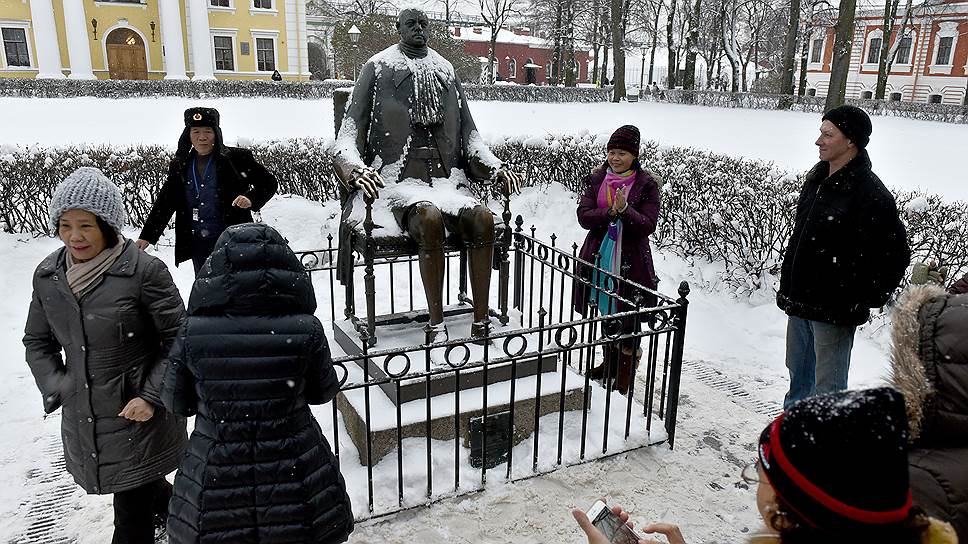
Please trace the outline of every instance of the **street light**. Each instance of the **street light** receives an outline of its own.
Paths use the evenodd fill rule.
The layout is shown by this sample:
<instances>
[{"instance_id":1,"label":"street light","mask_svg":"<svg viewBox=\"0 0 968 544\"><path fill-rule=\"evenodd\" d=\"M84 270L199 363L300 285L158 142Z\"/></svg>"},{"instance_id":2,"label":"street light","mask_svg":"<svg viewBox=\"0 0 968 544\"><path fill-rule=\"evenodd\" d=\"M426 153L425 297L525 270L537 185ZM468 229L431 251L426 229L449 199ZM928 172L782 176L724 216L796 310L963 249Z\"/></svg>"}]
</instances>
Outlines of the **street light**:
<instances>
[{"instance_id":1,"label":"street light","mask_svg":"<svg viewBox=\"0 0 968 544\"><path fill-rule=\"evenodd\" d=\"M641 58L640 74L639 97L641 99L643 95L644 73L644 68L646 48L643 43L640 50Z\"/></svg>"},{"instance_id":2,"label":"street light","mask_svg":"<svg viewBox=\"0 0 968 544\"><path fill-rule=\"evenodd\" d=\"M361 33L358 27L354 23L348 31L348 32L352 46L354 50L358 48L358 43ZM353 63L353 78L354 82L357 78L356 69L356 62L354 58Z\"/></svg>"}]
</instances>

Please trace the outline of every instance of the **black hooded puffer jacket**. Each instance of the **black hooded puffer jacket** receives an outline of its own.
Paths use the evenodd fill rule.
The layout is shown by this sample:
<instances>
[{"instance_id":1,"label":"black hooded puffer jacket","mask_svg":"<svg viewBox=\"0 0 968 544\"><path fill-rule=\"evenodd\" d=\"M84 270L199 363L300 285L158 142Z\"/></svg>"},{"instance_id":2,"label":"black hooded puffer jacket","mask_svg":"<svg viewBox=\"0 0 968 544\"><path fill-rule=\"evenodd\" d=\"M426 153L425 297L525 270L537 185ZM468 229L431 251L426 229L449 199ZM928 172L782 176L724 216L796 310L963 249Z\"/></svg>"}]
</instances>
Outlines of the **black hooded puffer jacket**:
<instances>
[{"instance_id":1,"label":"black hooded puffer jacket","mask_svg":"<svg viewBox=\"0 0 968 544\"><path fill-rule=\"evenodd\" d=\"M246 224L227 228L195 282L189 302L189 315L174 344L163 390L163 402L176 414L195 415L195 429L176 478L169 510L168 531L171 544L229 542L234 544L343 543L353 529L353 516L343 480L330 447L308 407L332 401L340 388L321 323L313 315L317 304L309 276L279 233L266 225Z\"/></svg>"}]
</instances>

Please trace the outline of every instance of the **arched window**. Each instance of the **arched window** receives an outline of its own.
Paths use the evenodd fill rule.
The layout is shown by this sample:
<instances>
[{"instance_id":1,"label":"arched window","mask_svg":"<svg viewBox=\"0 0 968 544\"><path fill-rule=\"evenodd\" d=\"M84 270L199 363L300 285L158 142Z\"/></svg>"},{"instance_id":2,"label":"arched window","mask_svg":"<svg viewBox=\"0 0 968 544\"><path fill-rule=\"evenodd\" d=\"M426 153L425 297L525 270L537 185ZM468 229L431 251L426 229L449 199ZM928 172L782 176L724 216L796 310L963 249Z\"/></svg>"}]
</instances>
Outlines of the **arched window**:
<instances>
[{"instance_id":1,"label":"arched window","mask_svg":"<svg viewBox=\"0 0 968 544\"><path fill-rule=\"evenodd\" d=\"M862 91L861 95L861 99L872 99L873 95L872 91L866 90L868 91Z\"/></svg>"},{"instance_id":2,"label":"arched window","mask_svg":"<svg viewBox=\"0 0 968 544\"><path fill-rule=\"evenodd\" d=\"M931 104L941 104L942 102L942 95L940 94L930 94L928 97L928 103Z\"/></svg>"},{"instance_id":3,"label":"arched window","mask_svg":"<svg viewBox=\"0 0 968 544\"><path fill-rule=\"evenodd\" d=\"M508 75L509 73L508 79L512 80L516 78L517 67L515 59L512 58L508 60Z\"/></svg>"},{"instance_id":4,"label":"arched window","mask_svg":"<svg viewBox=\"0 0 968 544\"><path fill-rule=\"evenodd\" d=\"M950 74L952 67L958 39L958 23L953 21L940 22L939 29L934 38L933 57L933 63L929 68L929 73L946 74Z\"/></svg>"},{"instance_id":5,"label":"arched window","mask_svg":"<svg viewBox=\"0 0 968 544\"><path fill-rule=\"evenodd\" d=\"M902 93L898 92L892 92L890 95L890 100L893 101L897 102L901 101L902 97Z\"/></svg>"},{"instance_id":6,"label":"arched window","mask_svg":"<svg viewBox=\"0 0 968 544\"><path fill-rule=\"evenodd\" d=\"M808 88L807 91L807 96L814 97L816 96L816 92L817 92L815 88Z\"/></svg>"},{"instance_id":7,"label":"arched window","mask_svg":"<svg viewBox=\"0 0 968 544\"><path fill-rule=\"evenodd\" d=\"M895 64L910 64L911 60L912 47L913 43L914 32L910 32L909 34L901 38L900 46L899 44L895 60Z\"/></svg>"},{"instance_id":8,"label":"arched window","mask_svg":"<svg viewBox=\"0 0 968 544\"><path fill-rule=\"evenodd\" d=\"M875 65L879 63L880 56L883 40L883 33L881 29L876 29L867 34L866 45L865 64L870 65ZM871 66L865 66L864 69L869 69Z\"/></svg>"}]
</instances>

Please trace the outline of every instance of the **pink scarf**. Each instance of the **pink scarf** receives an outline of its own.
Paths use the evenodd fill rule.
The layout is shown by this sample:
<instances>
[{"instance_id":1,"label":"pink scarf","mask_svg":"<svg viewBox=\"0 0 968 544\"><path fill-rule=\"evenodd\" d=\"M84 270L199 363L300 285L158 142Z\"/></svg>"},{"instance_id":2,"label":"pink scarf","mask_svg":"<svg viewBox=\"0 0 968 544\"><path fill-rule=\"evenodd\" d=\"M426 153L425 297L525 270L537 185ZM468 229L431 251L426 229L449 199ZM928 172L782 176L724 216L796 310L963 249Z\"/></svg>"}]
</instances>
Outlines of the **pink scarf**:
<instances>
[{"instance_id":1,"label":"pink scarf","mask_svg":"<svg viewBox=\"0 0 968 544\"><path fill-rule=\"evenodd\" d=\"M629 175L625 176L615 173L609 168L607 171L605 178L600 188L597 198L597 203L599 208L609 208L616 192L620 189L624 189L626 198L628 197L629 189L637 178L635 170L631 170Z\"/></svg>"}]
</instances>

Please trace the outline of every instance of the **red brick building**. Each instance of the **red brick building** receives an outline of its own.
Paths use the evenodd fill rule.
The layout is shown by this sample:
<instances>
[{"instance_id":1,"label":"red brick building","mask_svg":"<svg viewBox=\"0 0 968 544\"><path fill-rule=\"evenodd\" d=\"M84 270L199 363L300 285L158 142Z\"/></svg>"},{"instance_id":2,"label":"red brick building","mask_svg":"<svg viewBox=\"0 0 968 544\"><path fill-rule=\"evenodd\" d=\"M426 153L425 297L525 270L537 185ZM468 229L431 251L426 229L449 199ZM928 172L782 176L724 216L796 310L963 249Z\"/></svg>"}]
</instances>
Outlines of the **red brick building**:
<instances>
[{"instance_id":1,"label":"red brick building","mask_svg":"<svg viewBox=\"0 0 968 544\"><path fill-rule=\"evenodd\" d=\"M926 7L915 7L903 37L899 38L904 14L898 13L891 39L892 45L899 39L905 40L900 45L889 77L885 99L932 103L961 104L968 84L968 0L945 0ZM846 93L847 98L872 98L876 85L880 47L883 42L883 14L881 8L869 10L861 10L857 12ZM834 28L817 28L810 39L808 58L807 93L825 97L829 82L834 40Z\"/></svg>"},{"instance_id":2,"label":"red brick building","mask_svg":"<svg viewBox=\"0 0 968 544\"><path fill-rule=\"evenodd\" d=\"M553 42L532 35L528 28L515 28L511 30L501 28L495 48L496 73L503 80L519 84L548 85L550 78L554 48ZM482 58L482 74L486 74L487 58L489 53L490 29L485 27L455 27L450 31L455 38L463 41L465 52L472 56ZM575 49L576 81L580 83L589 81L589 50Z\"/></svg>"}]
</instances>

